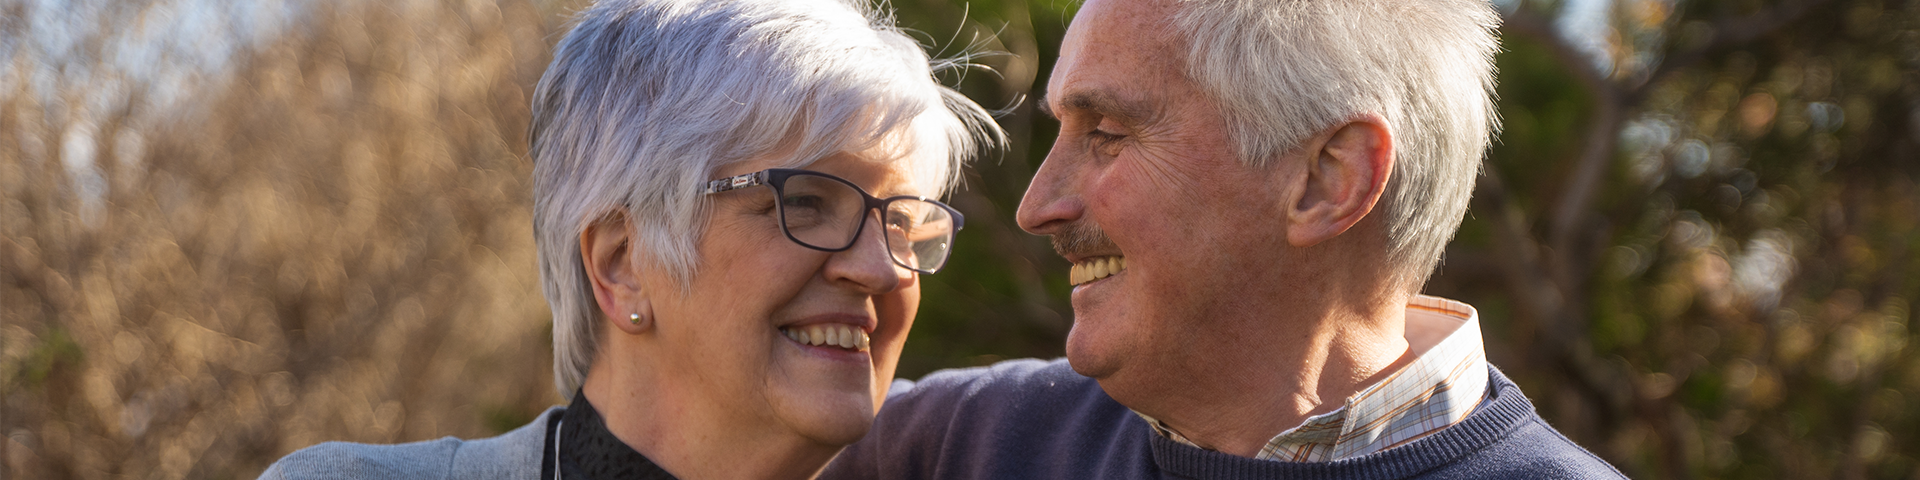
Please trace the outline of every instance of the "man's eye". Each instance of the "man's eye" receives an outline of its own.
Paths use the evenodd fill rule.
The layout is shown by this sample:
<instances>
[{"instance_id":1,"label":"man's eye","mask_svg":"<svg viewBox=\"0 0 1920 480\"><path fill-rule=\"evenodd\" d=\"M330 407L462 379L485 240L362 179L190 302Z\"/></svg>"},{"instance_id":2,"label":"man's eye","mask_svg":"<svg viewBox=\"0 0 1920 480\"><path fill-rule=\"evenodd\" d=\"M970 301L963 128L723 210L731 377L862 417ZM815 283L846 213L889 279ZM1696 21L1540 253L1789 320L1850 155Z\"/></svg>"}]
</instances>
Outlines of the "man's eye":
<instances>
[{"instance_id":1,"label":"man's eye","mask_svg":"<svg viewBox=\"0 0 1920 480\"><path fill-rule=\"evenodd\" d=\"M1126 135L1118 134L1096 129L1090 131L1086 134L1093 148L1097 149L1102 155L1113 156L1119 153L1118 147L1120 141L1126 139Z\"/></svg>"}]
</instances>

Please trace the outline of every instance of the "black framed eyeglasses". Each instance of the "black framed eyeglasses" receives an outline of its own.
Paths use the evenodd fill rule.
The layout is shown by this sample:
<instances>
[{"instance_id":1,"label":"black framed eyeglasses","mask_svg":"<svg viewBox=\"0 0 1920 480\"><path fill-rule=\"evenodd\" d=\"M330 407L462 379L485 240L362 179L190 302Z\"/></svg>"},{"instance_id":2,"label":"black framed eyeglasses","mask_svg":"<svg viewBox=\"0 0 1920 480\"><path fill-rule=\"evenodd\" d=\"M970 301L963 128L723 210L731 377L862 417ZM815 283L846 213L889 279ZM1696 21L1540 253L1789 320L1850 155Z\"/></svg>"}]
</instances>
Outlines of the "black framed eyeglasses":
<instances>
[{"instance_id":1,"label":"black framed eyeglasses","mask_svg":"<svg viewBox=\"0 0 1920 480\"><path fill-rule=\"evenodd\" d=\"M760 185L770 186L774 190L782 230L789 239L802 246L820 251L837 252L851 248L864 229L868 211L879 210L882 214L887 249L894 263L914 271L931 274L940 269L951 254L953 239L964 223L962 214L945 204L925 197L913 196L875 197L850 181L831 175L807 170L776 168L710 181L704 192L709 195Z\"/></svg>"}]
</instances>

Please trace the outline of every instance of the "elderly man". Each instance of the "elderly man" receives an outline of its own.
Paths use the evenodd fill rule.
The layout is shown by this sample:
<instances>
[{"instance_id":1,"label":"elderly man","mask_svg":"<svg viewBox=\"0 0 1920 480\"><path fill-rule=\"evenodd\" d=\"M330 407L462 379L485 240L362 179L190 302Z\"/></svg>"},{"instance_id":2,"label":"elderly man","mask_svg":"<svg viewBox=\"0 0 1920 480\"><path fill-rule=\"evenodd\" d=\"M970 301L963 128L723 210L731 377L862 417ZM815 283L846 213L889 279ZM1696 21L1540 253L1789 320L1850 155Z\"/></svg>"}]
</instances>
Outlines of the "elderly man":
<instances>
[{"instance_id":1,"label":"elderly man","mask_svg":"<svg viewBox=\"0 0 1920 480\"><path fill-rule=\"evenodd\" d=\"M1042 106L1061 121L1061 133L1019 207L1019 223L1030 232L1052 236L1058 252L1072 262L1074 320L1064 362L1012 361L984 368L942 372L896 387L870 434L835 461L828 476L850 478L1617 478L1621 474L1541 421L1520 389L1485 361L1475 310L1461 303L1418 294L1463 216L1481 156L1493 131L1492 62L1498 17L1484 0L1090 0L1072 21Z\"/></svg>"}]
</instances>

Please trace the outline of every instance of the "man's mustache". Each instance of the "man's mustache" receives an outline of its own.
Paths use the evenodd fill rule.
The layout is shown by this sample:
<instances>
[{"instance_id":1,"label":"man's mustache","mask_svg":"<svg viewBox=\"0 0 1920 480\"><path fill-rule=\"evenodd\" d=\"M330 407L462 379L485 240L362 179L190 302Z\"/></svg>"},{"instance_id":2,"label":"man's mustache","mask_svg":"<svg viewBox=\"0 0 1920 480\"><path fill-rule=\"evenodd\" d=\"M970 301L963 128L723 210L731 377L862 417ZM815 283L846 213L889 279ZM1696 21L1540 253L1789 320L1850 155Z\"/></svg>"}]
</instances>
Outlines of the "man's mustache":
<instances>
[{"instance_id":1,"label":"man's mustache","mask_svg":"<svg viewBox=\"0 0 1920 480\"><path fill-rule=\"evenodd\" d=\"M1118 247L1104 232L1099 226L1089 221L1082 220L1070 224L1051 237L1051 242L1057 254L1069 258L1077 256L1088 256L1098 253L1110 253L1118 251Z\"/></svg>"}]
</instances>

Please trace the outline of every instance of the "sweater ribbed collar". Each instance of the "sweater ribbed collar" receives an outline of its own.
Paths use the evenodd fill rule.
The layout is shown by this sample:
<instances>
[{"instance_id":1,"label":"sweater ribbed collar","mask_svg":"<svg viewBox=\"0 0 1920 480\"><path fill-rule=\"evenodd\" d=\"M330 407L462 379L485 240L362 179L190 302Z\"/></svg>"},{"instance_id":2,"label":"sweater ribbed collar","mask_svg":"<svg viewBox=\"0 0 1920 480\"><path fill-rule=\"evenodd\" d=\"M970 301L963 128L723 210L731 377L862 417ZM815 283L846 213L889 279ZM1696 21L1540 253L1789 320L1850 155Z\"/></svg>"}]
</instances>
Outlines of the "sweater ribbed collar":
<instances>
[{"instance_id":1,"label":"sweater ribbed collar","mask_svg":"<svg viewBox=\"0 0 1920 480\"><path fill-rule=\"evenodd\" d=\"M1490 381L1486 399L1467 418L1451 427L1401 446L1363 456L1327 462L1282 462L1241 457L1185 445L1149 431L1141 432L1150 436L1154 462L1165 471L1178 477L1212 479L1257 478L1336 479L1358 478L1375 479L1408 478L1460 460L1510 435L1534 416L1534 408L1514 384L1496 369L1489 368Z\"/></svg>"}]
</instances>

